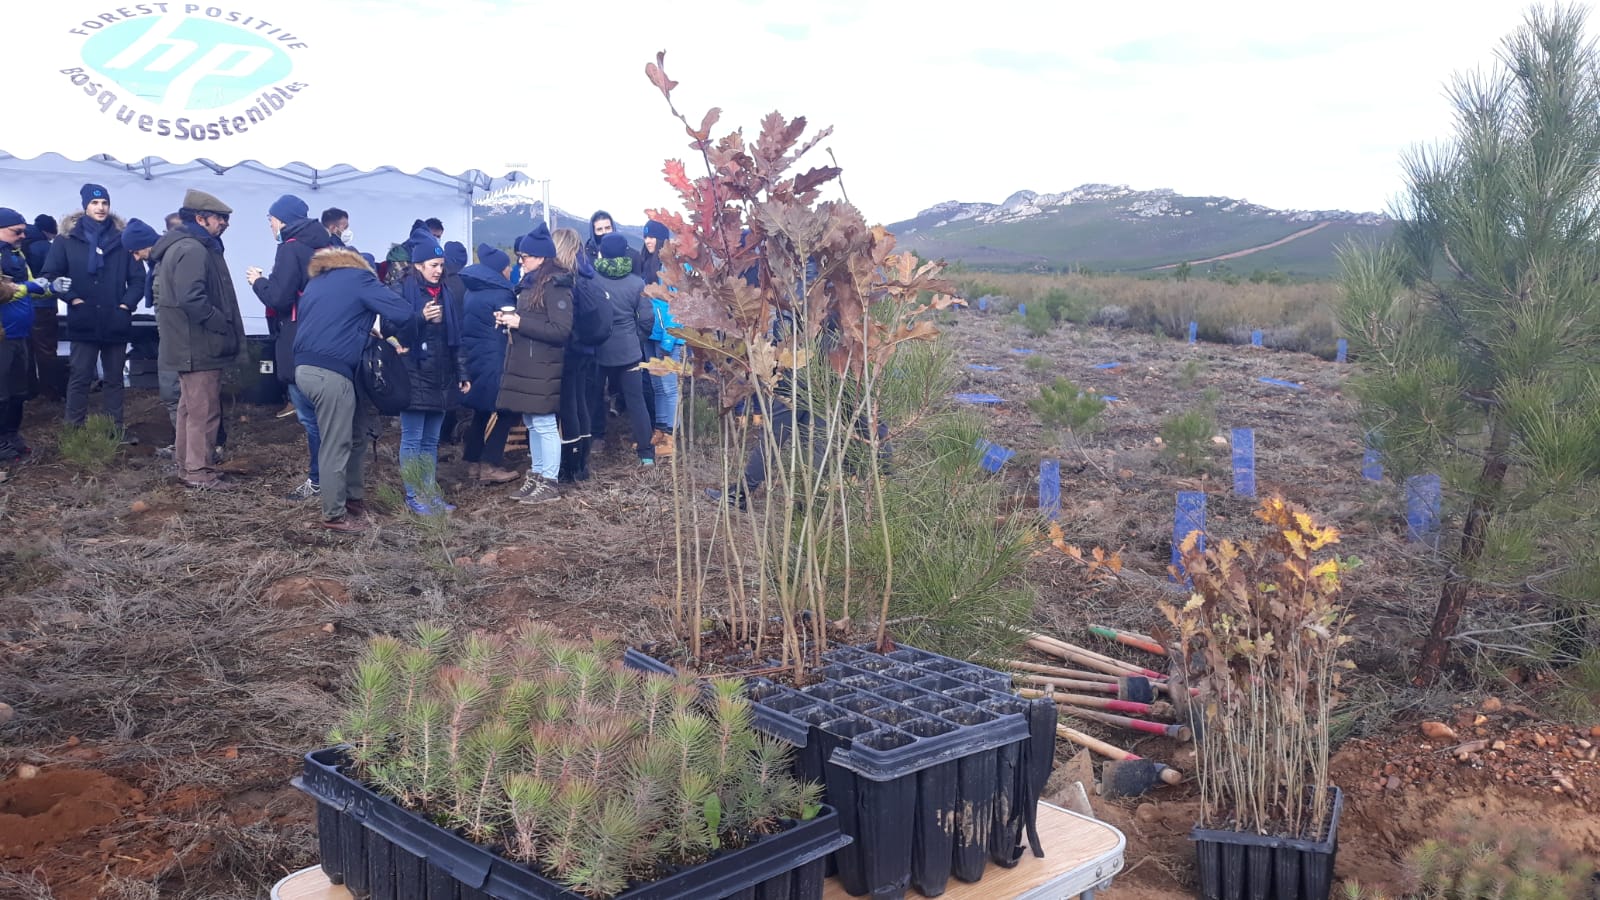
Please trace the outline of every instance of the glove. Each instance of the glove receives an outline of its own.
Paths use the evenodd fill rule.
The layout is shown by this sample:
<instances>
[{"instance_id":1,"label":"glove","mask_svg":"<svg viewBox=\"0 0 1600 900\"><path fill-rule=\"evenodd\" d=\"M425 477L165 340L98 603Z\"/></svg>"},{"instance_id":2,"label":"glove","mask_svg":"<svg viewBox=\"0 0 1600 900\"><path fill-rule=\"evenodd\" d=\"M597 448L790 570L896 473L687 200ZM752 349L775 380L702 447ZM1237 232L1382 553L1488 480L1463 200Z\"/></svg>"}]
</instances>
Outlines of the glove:
<instances>
[{"instance_id":1,"label":"glove","mask_svg":"<svg viewBox=\"0 0 1600 900\"><path fill-rule=\"evenodd\" d=\"M72 283L72 279L65 276L56 278L49 286L53 294L62 295L66 293L71 289Z\"/></svg>"},{"instance_id":2,"label":"glove","mask_svg":"<svg viewBox=\"0 0 1600 900\"><path fill-rule=\"evenodd\" d=\"M28 295L41 296L50 292L50 282L42 278L37 278L24 282Z\"/></svg>"}]
</instances>

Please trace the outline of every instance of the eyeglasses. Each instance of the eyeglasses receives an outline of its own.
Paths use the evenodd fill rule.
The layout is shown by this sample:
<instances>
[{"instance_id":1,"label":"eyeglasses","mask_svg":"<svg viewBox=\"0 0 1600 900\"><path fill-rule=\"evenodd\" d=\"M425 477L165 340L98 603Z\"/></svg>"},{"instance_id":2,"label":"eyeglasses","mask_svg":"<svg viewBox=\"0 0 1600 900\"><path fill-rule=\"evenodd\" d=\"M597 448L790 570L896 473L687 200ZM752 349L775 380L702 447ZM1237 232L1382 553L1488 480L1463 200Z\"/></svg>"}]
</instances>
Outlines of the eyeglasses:
<instances>
[{"instance_id":1,"label":"eyeglasses","mask_svg":"<svg viewBox=\"0 0 1600 900\"><path fill-rule=\"evenodd\" d=\"M518 253L517 257L519 261L525 261L534 257L528 254Z\"/></svg>"}]
</instances>

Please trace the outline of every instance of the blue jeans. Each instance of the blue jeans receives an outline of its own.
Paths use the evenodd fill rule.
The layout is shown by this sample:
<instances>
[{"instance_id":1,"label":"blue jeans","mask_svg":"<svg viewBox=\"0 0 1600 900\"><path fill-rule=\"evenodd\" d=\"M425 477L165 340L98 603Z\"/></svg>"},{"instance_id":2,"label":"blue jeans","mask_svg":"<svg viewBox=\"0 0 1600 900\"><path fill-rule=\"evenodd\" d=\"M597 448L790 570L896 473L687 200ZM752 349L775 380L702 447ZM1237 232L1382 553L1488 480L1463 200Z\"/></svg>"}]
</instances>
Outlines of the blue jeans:
<instances>
[{"instance_id":1,"label":"blue jeans","mask_svg":"<svg viewBox=\"0 0 1600 900\"><path fill-rule=\"evenodd\" d=\"M657 428L670 432L674 429L679 401L679 380L676 374L651 376L654 395L654 423ZM679 344L667 357L678 362L682 362L684 350L683 344Z\"/></svg>"},{"instance_id":2,"label":"blue jeans","mask_svg":"<svg viewBox=\"0 0 1600 900\"><path fill-rule=\"evenodd\" d=\"M319 454L321 439L314 402L294 384L289 384L288 389L289 398L295 409L297 419L307 434L310 458L309 480L314 484L320 484L319 469Z\"/></svg>"},{"instance_id":3,"label":"blue jeans","mask_svg":"<svg viewBox=\"0 0 1600 900\"><path fill-rule=\"evenodd\" d=\"M401 430L399 457L407 498L419 496L431 497L439 494L435 476L439 440L444 417L444 412L402 411L399 415Z\"/></svg>"},{"instance_id":4,"label":"blue jeans","mask_svg":"<svg viewBox=\"0 0 1600 900\"><path fill-rule=\"evenodd\" d=\"M557 481L561 462L561 443L556 414L547 415L523 415L523 421L529 432L530 471L551 482Z\"/></svg>"}]
</instances>

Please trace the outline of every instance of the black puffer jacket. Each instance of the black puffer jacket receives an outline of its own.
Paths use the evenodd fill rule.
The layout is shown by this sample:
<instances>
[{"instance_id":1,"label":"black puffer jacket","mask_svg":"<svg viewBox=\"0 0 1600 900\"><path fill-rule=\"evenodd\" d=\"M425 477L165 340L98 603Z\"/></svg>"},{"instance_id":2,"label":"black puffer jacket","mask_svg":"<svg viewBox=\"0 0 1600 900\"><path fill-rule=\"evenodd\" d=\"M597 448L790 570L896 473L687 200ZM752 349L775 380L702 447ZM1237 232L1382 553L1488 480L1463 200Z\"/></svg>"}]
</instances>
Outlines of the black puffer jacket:
<instances>
[{"instance_id":1,"label":"black puffer jacket","mask_svg":"<svg viewBox=\"0 0 1600 900\"><path fill-rule=\"evenodd\" d=\"M572 274L557 270L553 277L539 278L530 275L521 282L517 296L519 327L512 332L496 407L526 415L553 415L559 410L565 346L573 328Z\"/></svg>"},{"instance_id":2,"label":"black puffer jacket","mask_svg":"<svg viewBox=\"0 0 1600 900\"><path fill-rule=\"evenodd\" d=\"M298 326L297 303L309 280L308 269L312 258L317 251L334 245L333 239L319 221L307 218L286 223L280 235L273 266L270 274L259 279L250 287L266 308L272 310L279 324L279 333L275 346L275 368L279 382L292 383L295 364L293 346Z\"/></svg>"},{"instance_id":3,"label":"black puffer jacket","mask_svg":"<svg viewBox=\"0 0 1600 900\"><path fill-rule=\"evenodd\" d=\"M470 381L460 345L460 323L454 311L457 307L444 284L428 285L414 267L408 266L408 273L394 289L410 305L414 318L397 328L385 319L383 327L384 336L395 336L407 350L401 357L410 379L411 402L407 410L419 412L443 412L457 404L452 395L459 396L458 383ZM422 310L434 296L430 289L435 289L445 314L439 323L428 322L423 315Z\"/></svg>"},{"instance_id":4,"label":"black puffer jacket","mask_svg":"<svg viewBox=\"0 0 1600 900\"><path fill-rule=\"evenodd\" d=\"M68 341L104 344L126 343L132 339L132 313L144 296L145 264L133 259L117 238L124 223L114 216L109 222L108 250L103 247L101 268L93 277L89 273L89 259L97 250L91 246L83 225L85 214L75 213L64 220L60 237L52 243L39 276L51 280L65 276L72 280L72 287L61 299L68 303L65 337Z\"/></svg>"}]
</instances>

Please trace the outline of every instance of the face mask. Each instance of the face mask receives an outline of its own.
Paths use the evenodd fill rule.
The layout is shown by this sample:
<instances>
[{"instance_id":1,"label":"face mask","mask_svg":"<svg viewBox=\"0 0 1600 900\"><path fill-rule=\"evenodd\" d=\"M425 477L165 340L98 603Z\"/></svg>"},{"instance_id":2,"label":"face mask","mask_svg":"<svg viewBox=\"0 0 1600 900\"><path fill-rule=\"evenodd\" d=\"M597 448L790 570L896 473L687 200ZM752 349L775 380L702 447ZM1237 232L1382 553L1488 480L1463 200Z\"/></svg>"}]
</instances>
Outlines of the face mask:
<instances>
[{"instance_id":1,"label":"face mask","mask_svg":"<svg viewBox=\"0 0 1600 900\"><path fill-rule=\"evenodd\" d=\"M348 228L340 234L340 239L346 247L354 247L353 230Z\"/></svg>"}]
</instances>

